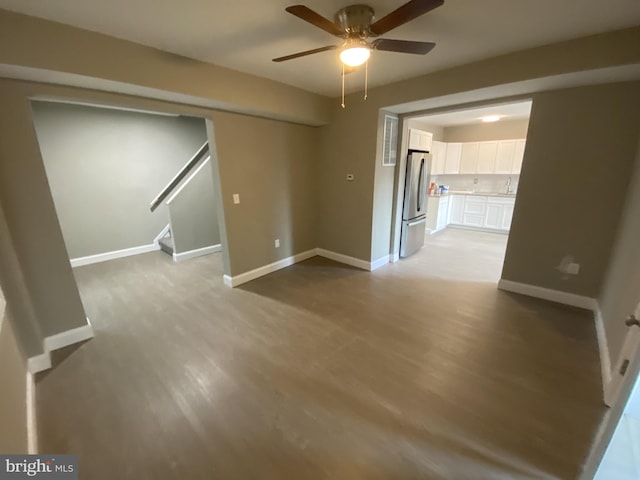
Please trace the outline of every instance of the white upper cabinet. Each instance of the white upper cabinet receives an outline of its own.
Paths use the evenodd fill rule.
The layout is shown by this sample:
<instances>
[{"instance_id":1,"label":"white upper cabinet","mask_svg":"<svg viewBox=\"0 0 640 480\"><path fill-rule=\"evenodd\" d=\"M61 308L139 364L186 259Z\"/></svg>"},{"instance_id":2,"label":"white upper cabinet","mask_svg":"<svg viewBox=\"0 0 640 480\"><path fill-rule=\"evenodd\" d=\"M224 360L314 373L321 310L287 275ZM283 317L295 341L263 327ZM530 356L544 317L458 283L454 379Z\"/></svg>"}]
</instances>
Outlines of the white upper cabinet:
<instances>
[{"instance_id":1,"label":"white upper cabinet","mask_svg":"<svg viewBox=\"0 0 640 480\"><path fill-rule=\"evenodd\" d=\"M409 129L409 149L427 151L431 151L432 147L432 140L433 136L432 133L423 131L416 129Z\"/></svg>"},{"instance_id":2,"label":"white upper cabinet","mask_svg":"<svg viewBox=\"0 0 640 480\"><path fill-rule=\"evenodd\" d=\"M525 139L520 139L515 141L515 150L512 171L511 173L516 174L520 174L522 165L525 147L526 141Z\"/></svg>"},{"instance_id":3,"label":"white upper cabinet","mask_svg":"<svg viewBox=\"0 0 640 480\"><path fill-rule=\"evenodd\" d=\"M432 144L432 148L431 152L432 154L431 175L441 175L445 173L445 161L447 144L443 142L433 141Z\"/></svg>"},{"instance_id":4,"label":"white upper cabinet","mask_svg":"<svg viewBox=\"0 0 640 480\"><path fill-rule=\"evenodd\" d=\"M466 143L462 143L460 161L459 173L464 174L471 174L476 173L477 169L479 142L466 142Z\"/></svg>"},{"instance_id":5,"label":"white upper cabinet","mask_svg":"<svg viewBox=\"0 0 640 480\"><path fill-rule=\"evenodd\" d=\"M473 142L447 142L433 141L429 138L429 148L426 148L426 144L416 132L427 133L410 128L410 135L413 135L414 143L408 148L431 151L432 155L431 175L456 174L503 174L507 175L520 174L525 147L526 139ZM415 143L423 141L422 147Z\"/></svg>"},{"instance_id":6,"label":"white upper cabinet","mask_svg":"<svg viewBox=\"0 0 640 480\"><path fill-rule=\"evenodd\" d=\"M459 173L461 153L462 147L462 143L456 142L450 142L452 143L447 143L445 159L445 166L444 173L449 174L455 174Z\"/></svg>"},{"instance_id":7,"label":"white upper cabinet","mask_svg":"<svg viewBox=\"0 0 640 480\"><path fill-rule=\"evenodd\" d=\"M482 174L487 174L494 173L495 169L498 144L498 141L487 141L485 142L480 142L479 144L477 166L477 173Z\"/></svg>"},{"instance_id":8,"label":"white upper cabinet","mask_svg":"<svg viewBox=\"0 0 640 480\"><path fill-rule=\"evenodd\" d=\"M494 172L500 174L513 174L515 149L516 145L516 140L502 140L498 142L496 159Z\"/></svg>"}]
</instances>

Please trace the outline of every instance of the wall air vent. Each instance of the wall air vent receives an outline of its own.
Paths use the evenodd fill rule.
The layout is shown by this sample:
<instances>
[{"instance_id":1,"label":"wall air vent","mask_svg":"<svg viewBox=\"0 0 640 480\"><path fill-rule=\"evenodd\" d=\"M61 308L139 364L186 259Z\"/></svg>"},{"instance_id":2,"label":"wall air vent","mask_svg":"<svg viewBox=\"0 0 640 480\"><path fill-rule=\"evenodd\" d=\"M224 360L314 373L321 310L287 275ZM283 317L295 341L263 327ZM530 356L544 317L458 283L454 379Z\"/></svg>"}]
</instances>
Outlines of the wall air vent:
<instances>
[{"instance_id":1,"label":"wall air vent","mask_svg":"<svg viewBox=\"0 0 640 480\"><path fill-rule=\"evenodd\" d=\"M382 162L383 166L396 166L398 131L398 118L394 116L385 115L384 122L383 154Z\"/></svg>"}]
</instances>

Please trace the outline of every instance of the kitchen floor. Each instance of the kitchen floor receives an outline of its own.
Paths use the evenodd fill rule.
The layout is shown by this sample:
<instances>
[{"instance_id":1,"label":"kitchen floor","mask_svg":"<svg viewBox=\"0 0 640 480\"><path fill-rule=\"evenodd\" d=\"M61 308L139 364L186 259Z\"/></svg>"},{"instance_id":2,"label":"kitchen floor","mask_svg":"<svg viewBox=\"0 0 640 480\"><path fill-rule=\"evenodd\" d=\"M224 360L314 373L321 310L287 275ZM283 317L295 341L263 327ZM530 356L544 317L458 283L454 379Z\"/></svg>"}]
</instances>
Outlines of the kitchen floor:
<instances>
[{"instance_id":1,"label":"kitchen floor","mask_svg":"<svg viewBox=\"0 0 640 480\"><path fill-rule=\"evenodd\" d=\"M504 234L453 228L449 227L433 235L427 235L425 239L425 245L418 253L404 260L422 265L429 275L450 280L461 280L496 283L500 280L508 237L508 235Z\"/></svg>"},{"instance_id":2,"label":"kitchen floor","mask_svg":"<svg viewBox=\"0 0 640 480\"><path fill-rule=\"evenodd\" d=\"M160 251L74 269L85 308L96 330L95 339L56 353L56 368L38 375L36 387L39 452L79 454L80 477L95 480L247 479L374 480L406 479L455 480L575 479L605 410L601 398L600 370L595 329L587 312L496 290L495 284L506 237L476 232L449 230L432 237L417 255L368 273L318 256L233 289L222 285L222 259L218 253L177 264Z\"/></svg>"}]
</instances>

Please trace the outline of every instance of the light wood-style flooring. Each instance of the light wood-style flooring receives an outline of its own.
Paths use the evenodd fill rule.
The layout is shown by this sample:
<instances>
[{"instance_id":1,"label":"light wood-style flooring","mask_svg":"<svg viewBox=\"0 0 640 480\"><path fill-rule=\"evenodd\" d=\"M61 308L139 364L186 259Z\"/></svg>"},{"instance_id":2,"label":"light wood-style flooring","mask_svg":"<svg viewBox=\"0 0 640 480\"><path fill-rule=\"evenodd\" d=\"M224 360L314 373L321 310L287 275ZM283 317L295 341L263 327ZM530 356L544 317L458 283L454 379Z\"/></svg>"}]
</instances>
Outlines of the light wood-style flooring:
<instances>
[{"instance_id":1,"label":"light wood-style flooring","mask_svg":"<svg viewBox=\"0 0 640 480\"><path fill-rule=\"evenodd\" d=\"M375 479L575 479L604 410L594 323L587 312L496 290L507 236L448 230L429 238L426 247L415 256L370 273L316 257L234 289L223 286L221 258L216 254L177 264L160 251L75 269L83 301L97 333L95 339L57 354L57 367L37 378L37 414L40 452L79 454L80 479L86 480Z\"/></svg>"}]
</instances>

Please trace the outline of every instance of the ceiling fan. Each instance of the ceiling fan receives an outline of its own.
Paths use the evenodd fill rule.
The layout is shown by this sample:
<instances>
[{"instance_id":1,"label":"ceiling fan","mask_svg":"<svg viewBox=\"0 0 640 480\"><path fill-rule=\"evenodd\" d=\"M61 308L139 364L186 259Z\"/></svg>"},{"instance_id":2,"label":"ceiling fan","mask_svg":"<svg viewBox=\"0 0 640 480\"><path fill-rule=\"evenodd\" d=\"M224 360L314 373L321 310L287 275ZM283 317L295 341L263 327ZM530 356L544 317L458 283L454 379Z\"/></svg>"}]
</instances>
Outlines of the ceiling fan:
<instances>
[{"instance_id":1,"label":"ceiling fan","mask_svg":"<svg viewBox=\"0 0 640 480\"><path fill-rule=\"evenodd\" d=\"M379 38L369 42L369 37L377 37L390 31L444 4L444 0L411 0L387 15L376 21L374 9L366 5L352 5L341 9L335 14L334 23L304 5L287 6L286 11L311 24L337 37L344 39L341 45L331 45L296 53L272 59L276 63L326 51L340 49L340 58L343 64L352 67L361 65L367 61L372 50L376 50L423 55L429 52L435 47L435 43L387 39Z\"/></svg>"}]
</instances>

